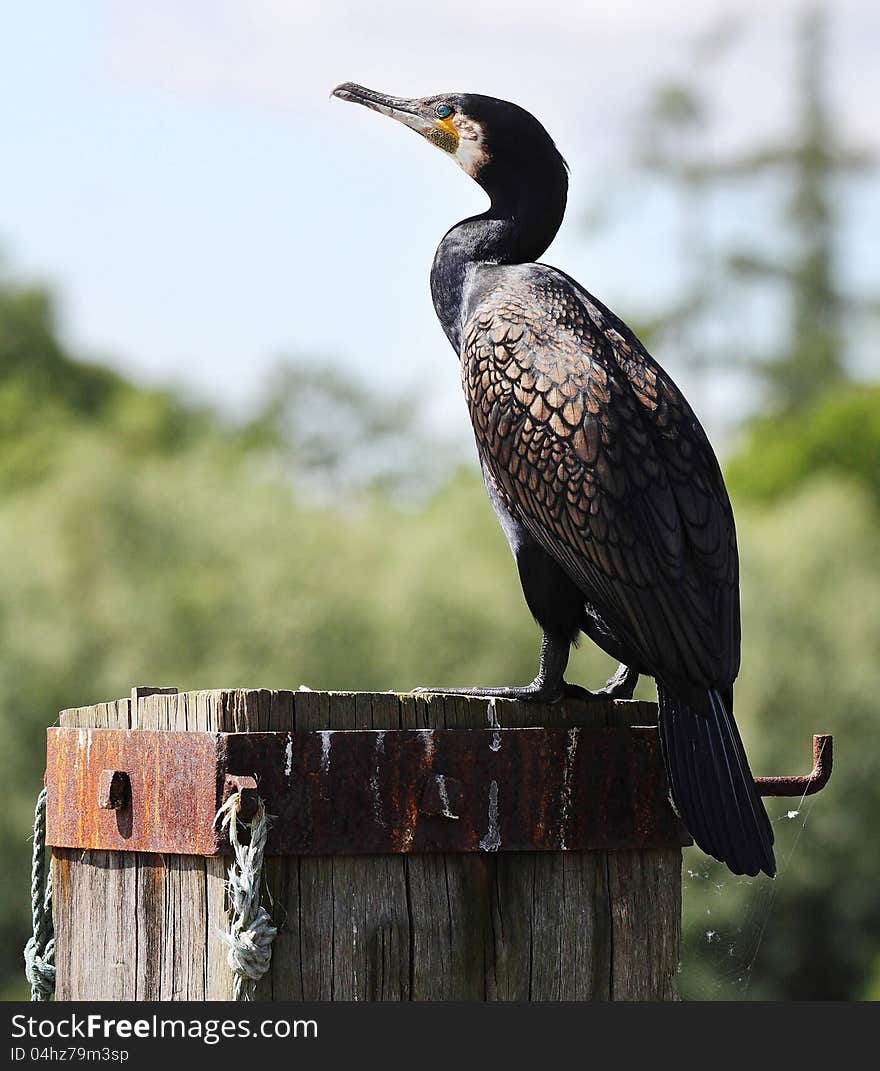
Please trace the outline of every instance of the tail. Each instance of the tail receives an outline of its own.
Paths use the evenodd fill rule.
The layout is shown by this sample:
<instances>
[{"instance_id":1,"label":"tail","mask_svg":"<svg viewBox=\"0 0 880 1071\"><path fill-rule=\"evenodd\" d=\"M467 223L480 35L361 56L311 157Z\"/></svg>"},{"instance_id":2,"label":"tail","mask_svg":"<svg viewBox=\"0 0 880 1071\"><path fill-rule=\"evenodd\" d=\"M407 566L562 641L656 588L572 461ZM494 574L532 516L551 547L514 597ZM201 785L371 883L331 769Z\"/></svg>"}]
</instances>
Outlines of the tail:
<instances>
[{"instance_id":1,"label":"tail","mask_svg":"<svg viewBox=\"0 0 880 1071\"><path fill-rule=\"evenodd\" d=\"M762 871L772 878L776 871L772 829L762 802L756 791L740 736L732 715L732 696L726 704L717 690L708 689L706 709L699 713L686 703L673 698L664 687L658 685L660 736L673 804L697 844L706 852L727 865L733 873L753 876Z\"/></svg>"}]
</instances>

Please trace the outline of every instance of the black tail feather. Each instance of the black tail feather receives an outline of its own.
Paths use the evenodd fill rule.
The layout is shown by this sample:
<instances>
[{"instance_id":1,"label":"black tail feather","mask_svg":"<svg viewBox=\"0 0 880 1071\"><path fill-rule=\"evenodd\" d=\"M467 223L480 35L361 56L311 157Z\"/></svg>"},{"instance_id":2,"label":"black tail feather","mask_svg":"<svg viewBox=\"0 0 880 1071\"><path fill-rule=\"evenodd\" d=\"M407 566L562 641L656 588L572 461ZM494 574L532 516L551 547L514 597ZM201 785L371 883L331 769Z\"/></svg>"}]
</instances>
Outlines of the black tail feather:
<instances>
[{"instance_id":1,"label":"black tail feather","mask_svg":"<svg viewBox=\"0 0 880 1071\"><path fill-rule=\"evenodd\" d=\"M708 690L705 710L698 712L685 702L676 699L662 686L658 686L660 735L673 804L696 842L706 852L724 863L735 873L753 876L762 871L772 877L776 871L772 828L763 805L757 793L739 733L729 708L733 704L729 698L726 703L716 689Z\"/></svg>"}]
</instances>

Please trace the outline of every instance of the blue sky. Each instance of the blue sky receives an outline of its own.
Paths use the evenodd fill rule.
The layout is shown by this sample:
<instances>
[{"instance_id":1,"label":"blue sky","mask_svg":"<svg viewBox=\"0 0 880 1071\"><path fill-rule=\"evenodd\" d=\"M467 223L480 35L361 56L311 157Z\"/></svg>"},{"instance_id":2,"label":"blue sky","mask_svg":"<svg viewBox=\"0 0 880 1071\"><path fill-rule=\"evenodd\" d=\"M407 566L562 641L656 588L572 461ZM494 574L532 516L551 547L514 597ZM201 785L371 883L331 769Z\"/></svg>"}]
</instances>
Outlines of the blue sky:
<instances>
[{"instance_id":1,"label":"blue sky","mask_svg":"<svg viewBox=\"0 0 880 1071\"><path fill-rule=\"evenodd\" d=\"M454 358L433 316L426 279L435 244L453 221L482 208L484 196L463 173L397 125L327 97L332 84L349 79L408 96L462 88L515 99L540 115L573 167L570 220L546 258L568 269L598 296L626 315L655 306L675 290L674 204L631 178L629 126L652 84L689 63L689 39L725 10L745 16L744 38L709 74L719 117L717 152L784 133L790 118L793 58L790 31L795 3L705 0L522 3L518 0L451 0L424 5L396 0L364 5L327 0L224 2L33 2L5 6L0 37L0 249L14 274L48 281L60 290L64 333L75 347L152 382L173 382L234 407L251 401L268 368L282 355L330 359L393 384L427 383L436 420L457 435L466 429ZM841 130L862 144L878 144L880 8L866 0L833 3L832 80ZM848 217L847 274L854 288L880 281L875 255L880 214L876 190L863 184L841 194ZM723 234L761 223L761 202L748 200L723 204L712 224ZM588 234L580 219L598 198L609 204L614 224ZM723 425L723 399L709 393L710 418ZM772 309L754 312L759 338ZM687 389L687 374L661 354Z\"/></svg>"}]
</instances>

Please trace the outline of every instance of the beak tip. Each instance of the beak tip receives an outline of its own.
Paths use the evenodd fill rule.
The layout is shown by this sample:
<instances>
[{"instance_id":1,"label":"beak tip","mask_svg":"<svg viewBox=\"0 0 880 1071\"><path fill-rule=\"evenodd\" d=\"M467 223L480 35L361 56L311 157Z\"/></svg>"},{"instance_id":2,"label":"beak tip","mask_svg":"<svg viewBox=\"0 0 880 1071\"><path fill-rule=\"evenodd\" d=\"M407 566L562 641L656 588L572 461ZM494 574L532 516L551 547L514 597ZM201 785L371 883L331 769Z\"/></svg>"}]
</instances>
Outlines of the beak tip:
<instances>
[{"instance_id":1,"label":"beak tip","mask_svg":"<svg viewBox=\"0 0 880 1071\"><path fill-rule=\"evenodd\" d=\"M330 98L335 97L342 100L351 100L351 83L346 82L336 85L330 92Z\"/></svg>"}]
</instances>

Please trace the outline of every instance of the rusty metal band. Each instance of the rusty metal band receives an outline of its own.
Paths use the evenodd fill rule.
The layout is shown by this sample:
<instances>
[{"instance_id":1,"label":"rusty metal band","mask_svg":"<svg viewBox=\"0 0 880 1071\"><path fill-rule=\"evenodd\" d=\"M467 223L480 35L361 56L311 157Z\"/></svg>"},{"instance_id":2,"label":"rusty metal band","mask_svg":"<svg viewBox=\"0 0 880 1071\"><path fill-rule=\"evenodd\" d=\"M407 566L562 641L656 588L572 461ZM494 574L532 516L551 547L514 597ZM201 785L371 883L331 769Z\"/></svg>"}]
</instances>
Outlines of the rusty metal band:
<instances>
[{"instance_id":1,"label":"rusty metal band","mask_svg":"<svg viewBox=\"0 0 880 1071\"><path fill-rule=\"evenodd\" d=\"M66 728L49 728L47 752L47 841L51 846L198 855L219 855L229 847L213 818L228 792L241 790L245 805L259 793L272 819L267 852L278 855L631 849L683 845L691 842L670 805L656 727L599 727L232 733Z\"/></svg>"}]
</instances>

